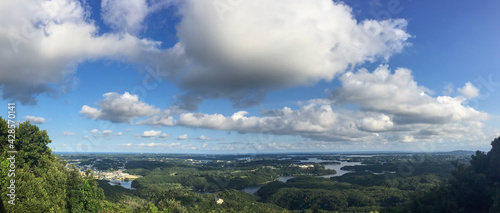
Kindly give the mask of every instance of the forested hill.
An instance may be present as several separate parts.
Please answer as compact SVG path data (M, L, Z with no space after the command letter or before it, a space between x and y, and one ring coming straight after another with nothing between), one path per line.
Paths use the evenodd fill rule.
M455 169L448 181L440 186L428 191L415 194L411 202L407 208L408 211L417 212L488 212L493 213L500 212L500 136L491 142L492 148L488 153L478 151L473 155L469 166L459 164L455 164Z
M22 123L17 127L9 129L6 120L0 117L0 138L2 154L0 157L0 183L1 193L0 211L3 212L78 212L98 212L103 210L103 206L107 205L104 200L104 195L102 189L98 188L96 182L89 178L81 177L79 171L65 168L66 163L62 160L57 158L53 155L51 150L47 145L51 142L45 130L39 130L38 127L27 122ZM10 146L9 139L13 139L10 135L15 135L14 150Z

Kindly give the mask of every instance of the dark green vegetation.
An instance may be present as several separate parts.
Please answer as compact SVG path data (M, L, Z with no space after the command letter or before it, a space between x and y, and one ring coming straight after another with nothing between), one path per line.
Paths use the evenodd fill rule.
M143 188L152 185L170 185L174 183L198 192L215 192L224 189L241 189L248 186L260 185L277 180L279 175L294 175L309 174L314 175L335 174L335 170L326 170L323 165L317 164L311 164L315 167L307 168L301 168L293 164L293 162L281 162L277 160L264 160L252 161L231 159L223 161L221 160L208 162L201 164L193 164L151 161L131 161L126 164L126 172L131 174L145 176L133 182L132 186L136 188Z
M257 193L263 202L273 203L281 207L292 210L299 210L308 209L312 211L320 210L325 211L356 212L383 211L388 211L405 207L416 190L423 190L430 189L438 185L444 180L439 174L433 174L431 168L442 165L445 160L443 156L423 155L410 156L412 157L402 156L392 159L390 165L398 165L395 170L389 169L383 174L374 174L368 171L371 165L353 166L361 168L360 172L348 173L342 176L329 179L307 176L301 176L288 180L287 183L275 182L268 184L260 189ZM446 164L442 169L450 171L450 167ZM414 172L417 171L425 171L426 168L430 168L428 172ZM420 158L426 158L420 163ZM432 167L430 162L436 162ZM375 163L373 166L377 167Z
M113 154L78 154L54 155L47 146L50 142L47 133L28 123L22 123L15 129L16 141L16 206L8 204L9 168L10 164L7 146L7 124L3 118L0 122L0 139L3 152L0 158L1 212L368 212L372 211L389 212L500 212L500 138L495 139L492 143L493 149L486 154L479 151L470 158L471 152L461 152L422 154L389 153L371 156L318 154L296 155L276 154L250 156L237 155ZM90 167L94 172L124 169L128 173L142 176L131 183L136 190L127 189L120 186L112 186L105 180L95 180L90 170L83 174L73 166L67 166L66 161L81 168ZM315 176L336 173L326 168L339 163L335 161L363 162L363 165L343 167L351 172L338 177L324 178ZM239 190L249 186L263 186L253 195ZM279 176L296 176L285 183L277 181ZM216 199L223 199L222 203L217 204ZM306 161L311 158L318 158L313 161Z
M8 129L7 122L0 118L0 139L2 150L2 154L0 157L0 183L1 193L0 212L96 212L103 211L103 206L111 203L103 200L104 196L102 189L98 188L96 182L91 178L81 176L79 171L65 167L65 161L55 157L47 146L51 142L46 131L40 131L38 127L27 122L21 124L15 128L15 146L17 153L13 154L7 153L8 147L7 137ZM10 193L11 179L15 180L15 205L8 204L9 197L5 195ZM15 155L15 172L11 171L10 162L11 155Z
M439 186L427 191L420 191L414 194L413 198L405 210L411 210L414 212L486 212L500 212L500 137L491 142L492 148L486 155L484 152L477 151L473 156L469 166L456 162L454 163L455 167L450 178L445 182Z
M125 163L126 172L143 176L131 184L138 190L130 190L117 186L111 186L105 181L99 181L99 186L103 188L108 201L119 204L131 211L140 209L149 204L161 211L174 206L189 212L207 212L211 211L230 212L337 212L402 211L406 211L415 193L432 189L438 186L449 177L454 167L451 162L467 163L472 153L402 154L393 153L367 157L335 156L323 154L287 157L276 155L264 155L244 157L240 156L184 155L155 154L140 155L136 154L122 155L105 154L65 156L68 160L76 158L83 159L95 159L106 158ZM342 167L357 172L347 173L340 177L322 178L313 176L336 173L334 171L325 169L325 165L338 164L337 162L324 162L329 160L363 162L364 165ZM264 185L254 196L234 190L253 185ZM279 175L284 176L292 175L297 176L286 183L275 181ZM221 205L215 204L215 197L225 200ZM320 162L312 161L300 161L315 157ZM173 204L166 205L167 201Z

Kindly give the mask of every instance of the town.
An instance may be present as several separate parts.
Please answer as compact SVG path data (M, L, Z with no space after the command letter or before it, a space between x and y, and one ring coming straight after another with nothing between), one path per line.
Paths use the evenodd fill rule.
M74 166L79 171L82 176L86 176L90 175L99 180L105 180L112 181L110 180L127 181L132 181L142 176L137 175L132 175L125 172L125 165L127 161L122 162L109 159L104 159L104 162L102 158L96 158L95 160L89 159L81 159L77 158L67 161L66 168L70 169ZM113 161L113 165L121 165L119 166L114 166L106 167L106 162L111 162L109 161Z

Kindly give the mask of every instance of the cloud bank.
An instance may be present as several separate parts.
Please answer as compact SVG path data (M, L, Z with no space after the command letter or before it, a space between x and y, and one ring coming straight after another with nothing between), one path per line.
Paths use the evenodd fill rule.
M189 0L185 1L105 0L101 3L101 19L114 30L100 35L87 6L76 0L57 0L45 1L24 0L0 3L0 61L0 80L2 99L20 100L24 104L36 104L36 97L43 93L55 94L75 88L74 74L81 62L99 59L116 60L134 64L157 63L161 68L159 75L167 78L184 92L177 99L179 107L193 111L205 99L226 98L232 101L236 107L243 107L260 103L268 91L302 85L312 85L321 80L330 81L350 67L367 62L373 62L380 59L385 60L405 47L410 36L405 30L407 21L400 19L357 21L352 14L351 8L343 4L325 0L308 1L286 0L267 1L263 0L245 1L230 6L229 10L221 11L215 0L199 1ZM176 26L178 41L172 48L159 49L161 42L142 37L141 32L145 26L144 21L147 16L169 6L176 7L180 22ZM25 14L33 14L27 20Z
M263 111L261 116L249 116L247 111L239 111L230 115L187 112L174 113L168 109L151 115L145 119L137 121L136 125L165 126L163 127L179 126L245 133L258 133L299 136L319 141L359 141L406 142L447 139L455 141L466 138L471 135L484 136L482 122L490 118L489 114L473 109L465 104L466 98L462 96L432 96L432 91L425 87L419 86L408 69L400 68L391 71L387 65L381 65L371 72L365 69L360 69L355 72L348 72L340 76L341 87L334 89L329 97L322 99L316 99L302 104L298 109L286 108ZM350 104L360 109L345 108L344 104ZM188 135L178 136L178 139L186 139ZM126 115L131 113L124 111L120 112ZM124 117L119 114L114 115L118 117ZM107 118L111 121L117 119Z
M392 55L401 51L408 43L410 36L405 30L407 22L401 19L380 21L372 20L356 21L352 14L351 8L341 3L336 3L329 0L305 1L295 0L291 1L285 0L267 1L263 0L245 1L230 7L229 11L222 11L217 8L215 1L200 1L188 0L179 8L182 19L178 26L179 46L183 48L189 66L178 77L178 85L187 92L179 98L180 106L192 110L206 98L229 98L237 108L255 104L261 101L265 93L269 90L301 85L310 85L322 80L330 81L337 75L342 73L351 66L380 59L387 59Z

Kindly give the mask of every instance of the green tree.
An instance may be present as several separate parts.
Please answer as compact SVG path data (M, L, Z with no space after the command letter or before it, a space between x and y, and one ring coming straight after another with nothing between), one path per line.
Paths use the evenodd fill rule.
M491 142L492 148L487 154L483 152L477 151L470 161L470 166L466 166L458 163L454 163L455 169L452 174L447 183L429 191L416 193L413 198L408 207L408 211L417 212L499 212L500 172L500 137Z
M8 212L65 212L65 200L66 196L65 189L65 185L66 175L60 162L51 154L51 150L46 145L51 142L46 131L40 131L38 127L27 122L19 124L19 127L13 128L15 132L15 141L14 143L17 153L13 154L4 152L1 158L0 168L2 175L0 183L1 185L1 194L7 194L6 184L12 179L15 180L16 201L16 205L10 205L3 199L3 204ZM15 177L10 177L3 175L6 171L5 165L9 165L7 158L15 156ZM6 120L0 119L1 137L5 139L7 131L6 128L7 124ZM3 149L7 147L7 140L1 139Z
M18 127L11 128L11 133L14 132L15 138L14 146L17 153L7 153L8 147L8 123L4 119L0 118L0 145L2 148L2 152L0 156L0 192L2 195L7 194L11 179L15 182L16 205L10 205L3 195L2 198L2 206L0 206L0 210L4 212L96 212L102 211L102 201L104 197L102 190L98 188L95 180L88 178L83 178L76 170L68 171L65 167L65 162L58 159L53 155L51 149L47 146L51 141L46 131L40 129L35 125L25 122L21 123ZM10 160L13 156L15 159L15 176L9 177Z
M67 207L70 212L99 212L103 210L101 201L104 199L104 194L102 189L97 187L97 182L91 178L82 178L78 170L74 169L69 173L67 185L68 195L67 193L68 198Z

